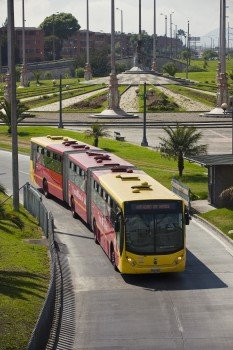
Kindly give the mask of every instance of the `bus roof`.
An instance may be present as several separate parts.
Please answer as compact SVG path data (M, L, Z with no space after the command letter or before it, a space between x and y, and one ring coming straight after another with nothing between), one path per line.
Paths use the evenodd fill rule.
M100 150L100 149L90 145L65 136L53 136L47 135L47 136L31 138L31 142L35 143L42 147L45 147L52 151L62 154L65 152L84 151L91 148L91 149L96 150Z
M99 181L105 190L106 189L110 196L114 199L121 205L127 201L154 200L180 200L182 199L151 177L145 173L141 171L134 170L133 173L110 173L99 176Z
M133 167L133 165L125 160L113 154L106 152L102 150L96 151L91 150L84 153L76 154L71 154L69 155L69 159L73 161L76 164L83 168L82 169L86 170L89 168L97 167L101 167L101 168L105 166L114 167L118 166L129 167L129 168Z

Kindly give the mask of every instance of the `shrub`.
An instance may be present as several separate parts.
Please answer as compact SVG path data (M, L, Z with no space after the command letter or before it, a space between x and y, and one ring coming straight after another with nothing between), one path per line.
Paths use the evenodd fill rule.
M220 202L221 207L229 208L233 208L233 186L229 188L224 190L224 192L223 190L219 196Z
M75 70L75 74L77 78L83 78L84 76L84 69L82 68L78 68Z
M168 64L163 65L162 69L164 70L162 71L170 75L171 76L176 76L174 75L178 72L178 68L175 64L171 63L166 63Z
M51 72L47 72L44 74L44 78L48 80L49 80L53 77L52 76Z
M196 65L192 66L191 66L188 68L189 72L201 72L206 71L206 70L198 66L194 66Z

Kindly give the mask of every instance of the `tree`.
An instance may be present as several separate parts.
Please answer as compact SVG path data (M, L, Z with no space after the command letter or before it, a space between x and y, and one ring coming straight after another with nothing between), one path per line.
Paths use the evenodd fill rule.
M0 104L0 120L2 120L8 127L8 133L11 134L11 103L4 99ZM23 119L28 118L32 118L36 116L30 113L24 114L28 109L28 107L26 106L18 100L16 102L16 111L17 123L21 122Z
M20 219L18 215L12 212L9 212L5 210L4 206L4 202L0 202L0 228L3 221L10 221L14 223L15 225L21 229L24 227L24 224L22 220ZM0 194L2 194L6 195L6 191L5 187L1 184L0 185Z
M206 50L204 51L202 56L204 60L211 60L217 58L218 56L217 52L216 52L213 50L207 49L209 50Z
M96 123L91 126L91 130L86 130L85 133L88 138L92 138L94 139L93 144L96 147L98 147L99 137L109 137L110 135L108 131L108 130L105 129L104 126L101 125L97 123Z
M80 29L80 26L76 18L70 13L57 13L59 14L54 14L47 17L44 20L40 25L39 27L43 29L45 33L45 36L50 36L54 34L57 37L61 40L67 39L69 37L73 35L76 31Z
M41 71L37 70L36 71L32 71L33 74L36 80L36 84L40 85L40 81L41 75L42 74Z
M54 43L55 55L55 59L61 59L62 41L56 36L51 35L44 38L44 43L45 59L48 60L53 60L53 41Z
M231 80L233 81L233 68L228 74Z
M171 76L175 76L175 75L178 71L178 70L177 66L173 63L168 63L164 65L163 64L163 68L162 66L164 72L169 74Z
M207 150L207 145L202 145L198 144L202 136L202 133L197 131L196 127L192 127L180 126L178 123L175 129L173 129L170 127L166 127L163 129L167 134L169 138L160 137L161 142L160 145L160 149L161 155L168 158L172 158L178 161L178 167L179 175L181 178L183 173L184 167L184 157L187 157L199 155L206 154Z

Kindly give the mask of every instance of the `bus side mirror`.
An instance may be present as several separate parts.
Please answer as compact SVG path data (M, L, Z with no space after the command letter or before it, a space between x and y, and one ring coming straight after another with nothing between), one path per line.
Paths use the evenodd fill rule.
M191 218L188 210L186 210L184 214L185 224L188 225L189 225L190 221Z

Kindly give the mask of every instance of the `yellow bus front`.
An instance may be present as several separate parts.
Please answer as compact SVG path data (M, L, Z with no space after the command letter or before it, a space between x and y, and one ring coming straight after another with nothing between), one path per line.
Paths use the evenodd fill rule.
M184 208L182 200L162 200L158 201L136 201L126 202L124 206L124 214L123 225L121 225L122 234L121 237L124 242L122 252L120 252L119 266L118 266L120 273L130 274L153 273L180 272L184 270L186 261L185 242L185 221Z

